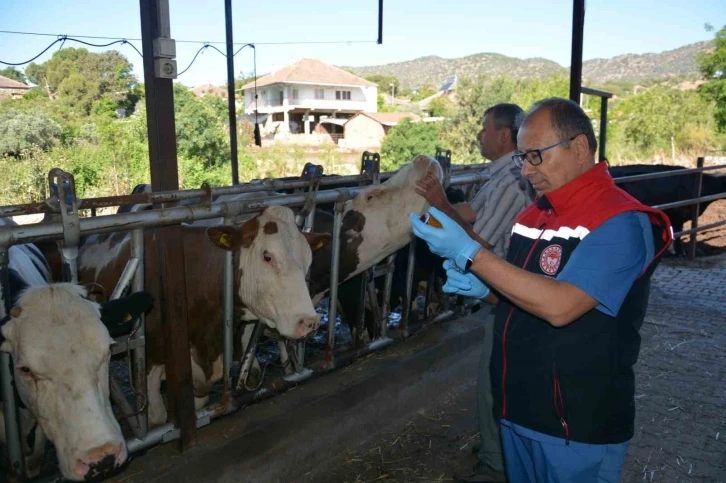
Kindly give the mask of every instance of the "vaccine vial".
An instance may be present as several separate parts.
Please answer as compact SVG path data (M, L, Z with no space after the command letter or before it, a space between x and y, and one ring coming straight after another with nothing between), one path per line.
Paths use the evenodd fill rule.
M420 218L421 221L426 224L432 226L436 228L443 228L443 227L439 221L430 214L431 213L425 212L427 213L422 214Z

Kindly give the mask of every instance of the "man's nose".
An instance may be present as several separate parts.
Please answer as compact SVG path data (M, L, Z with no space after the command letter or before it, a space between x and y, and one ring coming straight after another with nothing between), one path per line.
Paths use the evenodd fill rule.
M534 173L534 167L525 159L523 162L521 170L522 176L527 177Z

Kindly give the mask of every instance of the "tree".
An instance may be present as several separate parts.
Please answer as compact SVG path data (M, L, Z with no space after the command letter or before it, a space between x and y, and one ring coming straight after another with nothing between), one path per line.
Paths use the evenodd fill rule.
M381 93L378 93L377 98L377 108L378 112L393 112L396 110L394 105L393 105L386 103L385 99Z
M181 108L177 111L176 118L177 143L180 157L201 159L207 167L219 165L228 159L228 137L223 128L223 121L219 116L219 112L212 108L209 103L197 98L192 94L190 99L186 100Z
M417 102L433 95L438 91L435 88L427 84L416 90L414 94L412 95L411 100L413 102Z
M132 64L121 54L117 51L112 50L100 53L93 53L83 48L66 48L55 52L49 60L41 64L30 63L26 69L26 75L30 81L42 87L51 99L61 96L70 94L75 103L90 105L94 101L103 96L108 96L116 102L121 102L137 82L132 73ZM86 92L72 92L77 87ZM67 81L74 74L77 78ZM66 88L62 88L62 83L67 83ZM88 86L94 86L91 90Z
M452 156L455 163L468 164L482 161L479 151L479 143L477 135L481 128L482 117L485 110L495 104L503 102L510 102L515 92L515 82L510 78L499 77L490 79L482 78L473 79L465 77L459 80L459 84L457 89L458 105L449 117L442 132L442 142L447 148L452 150Z
M391 88L390 84L393 84L394 90L394 95L399 94L399 80L395 76L381 75L374 75L366 76L365 79L369 81L377 84L379 93L384 93L391 94Z
M42 149L47 149L56 144L61 136L61 128L57 123L45 117L32 113L22 113L11 109L0 113L0 155L7 155L18 156L24 151L36 147Z
M622 129L627 141L644 151L671 151L671 157L675 159L676 149L676 139L689 123L691 126L706 125L709 120L709 109L705 102L697 93L690 91L683 91L660 86L655 86L640 94L626 99L619 107L625 112Z
M383 140L381 147L381 171L389 171L397 169L402 165L410 162L414 156L422 154L433 156L439 143L441 128L441 123L413 122L409 119L405 119L391 129Z
M7 68L0 70L0 75L17 81L23 83L27 83L27 80L24 74L20 71L13 67L7 67Z
M726 25L716 33L714 42L715 46L714 50L709 53L702 53L697 56L700 70L707 82L700 86L699 90L705 98L715 102L715 109L714 116L718 130L721 132L726 132Z

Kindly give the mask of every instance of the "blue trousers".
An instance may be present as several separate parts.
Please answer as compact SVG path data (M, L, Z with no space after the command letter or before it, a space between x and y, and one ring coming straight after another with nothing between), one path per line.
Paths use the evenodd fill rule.
M600 445L586 444L570 441L569 445L565 445L565 440L533 431L505 420L501 420L500 427L507 477L509 482L526 483L618 483L626 452L630 442Z

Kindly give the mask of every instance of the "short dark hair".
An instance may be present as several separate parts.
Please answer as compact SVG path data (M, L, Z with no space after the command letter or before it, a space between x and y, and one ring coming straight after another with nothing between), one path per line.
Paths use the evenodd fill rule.
M509 103L500 103L486 109L482 117L486 116L491 113L493 115L494 125L496 129L509 128L511 141L516 147L517 139L517 135L524 119L524 110L517 105Z
M543 109L547 110L550 114L551 124L560 139L563 140L568 139L580 134L584 134L587 138L590 154L594 155L597 150L597 142L591 120L577 103L569 99L552 97L535 102L529 110L523 124L527 123L530 117L536 112Z

